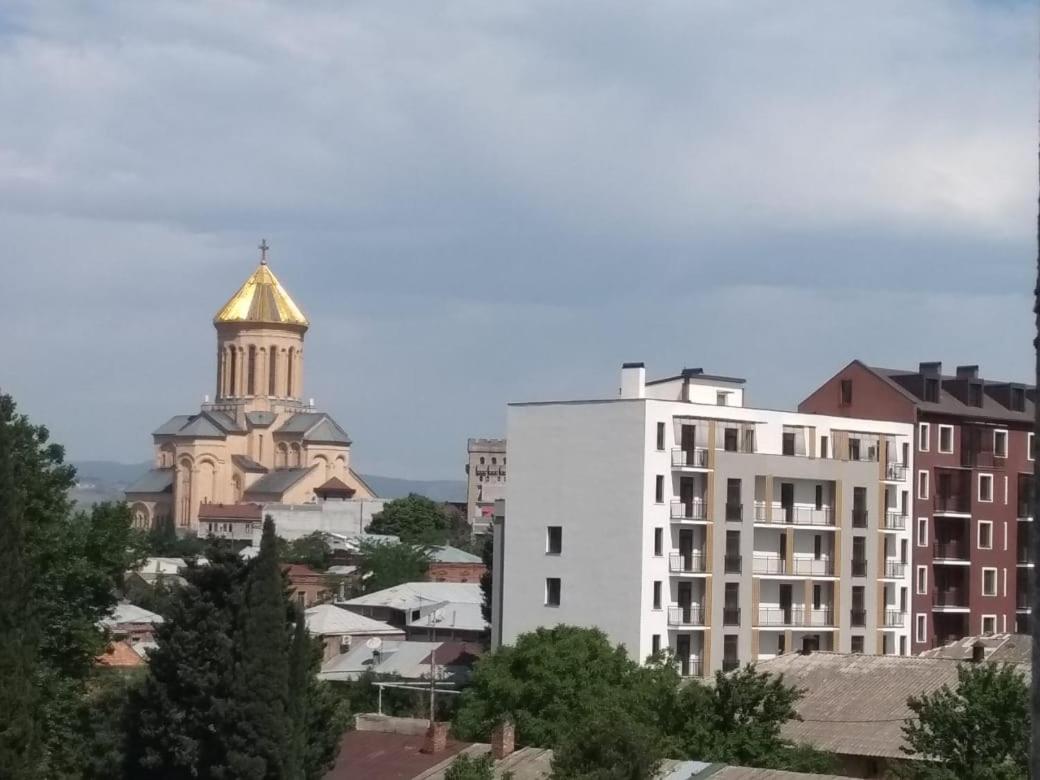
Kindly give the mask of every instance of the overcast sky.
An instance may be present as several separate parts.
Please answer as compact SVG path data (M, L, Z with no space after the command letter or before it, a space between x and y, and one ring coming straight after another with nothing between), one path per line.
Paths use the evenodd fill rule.
M215 382L213 314L255 267L259 238L268 238L272 267L309 317L305 390L352 434L354 466L364 473L420 478L461 478L467 436L503 434L507 401L611 396L622 360L645 360L652 376L691 366L748 378L752 403L789 407L854 356L896 368L927 360L980 363L985 377L1029 380L1032 365L1030 300L1036 251L1037 18L1031 2L785 2L504 2L60 2L5 0L0 15L0 384L79 459L144 460L151 456L150 432L171 415L193 411Z

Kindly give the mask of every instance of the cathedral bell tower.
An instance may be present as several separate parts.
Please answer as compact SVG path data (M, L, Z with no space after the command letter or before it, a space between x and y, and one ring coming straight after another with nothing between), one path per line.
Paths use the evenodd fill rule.
M267 242L260 244L261 255L260 264L242 286L213 318L217 334L217 382L215 407L236 407L240 412L277 410L303 406L303 340L309 324L305 316L276 278L267 263Z

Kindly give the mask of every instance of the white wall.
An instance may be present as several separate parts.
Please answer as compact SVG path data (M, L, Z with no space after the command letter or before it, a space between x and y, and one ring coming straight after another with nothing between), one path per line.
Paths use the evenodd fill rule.
M364 526L371 522L373 515L381 511L387 500L382 499L362 500L331 501L300 505L278 504L264 504L263 515L271 515L275 522L277 534L287 540L296 539L317 531L323 531L351 536L360 535ZM254 544L259 544L259 532L254 540Z

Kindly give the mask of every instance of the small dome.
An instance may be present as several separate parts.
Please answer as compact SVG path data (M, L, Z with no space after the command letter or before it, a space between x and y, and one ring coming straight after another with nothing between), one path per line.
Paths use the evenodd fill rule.
M282 286L265 261L262 261L254 272L214 317L214 324L229 323L258 323L294 325L306 328L309 324L305 316Z

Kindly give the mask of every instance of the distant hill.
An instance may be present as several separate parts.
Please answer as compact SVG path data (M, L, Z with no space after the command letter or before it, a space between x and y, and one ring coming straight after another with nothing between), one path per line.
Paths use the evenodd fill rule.
M72 492L72 498L79 503L88 505L105 500L120 500L125 489L152 466L151 462L131 464L108 461L79 461L73 463L77 471L78 486ZM466 501L466 484L464 480L431 480L423 481L373 475L362 475L367 484L382 498L399 498L414 492L437 501Z

